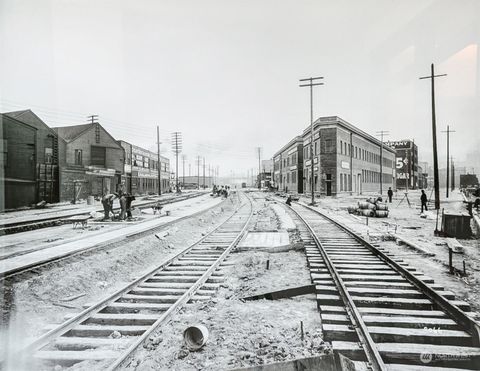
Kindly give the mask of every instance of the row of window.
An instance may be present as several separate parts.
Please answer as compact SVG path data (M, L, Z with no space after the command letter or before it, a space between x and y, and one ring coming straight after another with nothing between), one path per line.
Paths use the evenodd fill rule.
M286 176L281 177L277 177L277 182L280 180L281 183L282 178L284 183L290 183L296 184L297 182L297 171L291 171L293 172L288 172Z
M378 172L367 170L362 170L362 182L367 183L380 183L380 178L381 174ZM385 174L384 172L382 180L383 183L391 183L392 181L392 175L390 174Z
M297 164L297 153L293 153L292 155L288 155L286 159L285 157L283 160L283 167L287 167L291 165L293 165L292 166Z
M356 146L351 145L348 143L340 140L340 154L351 156L356 159L376 164L380 164L380 155L366 150ZM393 161L387 158L383 157L383 166L392 167Z
M330 139L326 139L325 138L324 143L323 151L321 151L320 144L319 140L313 142L313 152L314 156L316 156L321 152L322 154L327 153L332 153L334 149L333 146L333 141ZM311 150L310 144L309 144L304 147L304 158L308 160L311 156L310 155Z

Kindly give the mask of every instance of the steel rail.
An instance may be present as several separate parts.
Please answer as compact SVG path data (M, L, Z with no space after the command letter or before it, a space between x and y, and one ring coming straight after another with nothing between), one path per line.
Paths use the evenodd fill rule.
M57 327L47 332L28 345L18 352L20 354L32 354L47 345L53 340L63 335L72 329L77 325L91 317L93 314L97 313L107 307L110 303L115 301L123 296L127 292L142 282L152 277L155 273L169 265L189 252L196 246L208 238L219 229L234 217L243 205L241 205L225 220L220 223L212 230L189 246L172 257L167 259L159 265L127 285L115 292L66 321ZM0 360L0 368L2 368L5 360ZM251 211L249 221L252 213Z
M132 233L124 237L115 238L106 242L87 248L70 253L66 253L53 258L46 259L37 263L33 263L25 267L5 273L0 274L0 282L20 274L26 273L34 269L40 268L49 264L59 262L70 258L79 255L95 250L104 248L116 242L131 238L135 238L138 236L151 230L160 229L164 229L164 228L185 220L200 215L213 209L225 203L226 199L220 203L212 206L204 210L199 211L193 214L187 215L150 229ZM8 259L3 259L3 261L7 261ZM56 245L51 247L58 246Z
M365 323L362 318L360 313L340 275L336 269L323 245L318 238L314 230L306 220L297 210L290 208L305 225L317 245L329 272L334 281L340 295L345 305L346 310L349 317L359 338L368 361L374 371L387 371L387 367L384 362L376 345L371 336Z
M296 203L314 212L331 222L348 233L360 243L369 249L375 255L396 271L421 292L427 296L430 300L448 314L462 326L472 337L472 346L476 347L480 347L480 323L474 320L458 307L414 275L409 271L396 262L386 254L379 250L369 242L360 236L350 228L335 220L318 210L310 207L301 203Z
M190 300L190 299L201 286L208 280L211 275L223 261L226 257L244 236L247 229L253 213L253 205L248 195L247 197L251 207L249 215L242 229L234 240L217 259L210 267L193 285L189 290L185 293L147 330L128 348L124 351L120 357L116 359L114 363L107 368L107 371L112 371L116 370L126 362L134 351L150 336L150 334L163 324L169 320L171 316ZM236 210L234 215L246 204L244 204Z

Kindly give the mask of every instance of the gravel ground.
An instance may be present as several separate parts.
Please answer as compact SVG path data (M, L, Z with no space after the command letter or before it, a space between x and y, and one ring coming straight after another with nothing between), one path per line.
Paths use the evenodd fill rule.
M262 300L244 302L240 299L244 297L311 283L304 253L296 251L269 253L253 251L234 252L228 260L229 265L221 268L226 278L216 296L210 301L191 304L180 311L173 320L152 336L142 349L137 352L127 369L140 371L161 370L221 370L283 361L316 355L325 351L320 328L320 319L314 294L274 301ZM276 230L278 222L275 214L260 194L255 194L255 214L251 226L251 230L262 231ZM209 329L209 338L207 344L199 351L190 353L183 343L183 331L190 325L201 323ZM304 338L302 341L300 326L302 320L304 329ZM266 269L266 260L270 261L269 270Z
M137 238L125 240L122 244L110 245L99 251L95 251L76 256L66 261L54 263L14 279L3 282L2 303L2 315L0 343L3 350L14 349L40 335L45 325L62 322L65 314L79 312L84 304L97 301L115 291L142 274L148 272L163 261L177 253L200 238L202 234L210 230L231 214L233 207L230 200L199 216L179 222L166 228L171 233L161 241L153 235L165 227L147 232ZM79 299L70 299L80 294Z

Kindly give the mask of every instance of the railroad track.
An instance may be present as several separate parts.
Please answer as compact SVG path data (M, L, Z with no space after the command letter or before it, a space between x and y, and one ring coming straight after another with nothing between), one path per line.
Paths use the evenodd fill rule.
M325 340L330 341L335 352L351 359L359 369L398 371L417 370L422 371L445 370L480 370L480 326L466 312L471 311L468 303L455 299L455 294L446 290L424 274L418 272L400 259L396 259L321 212L295 202L288 211L299 227L301 236L304 241L307 258L312 280L315 285Z
M32 230L44 228L58 225L64 221L68 221L68 218L75 216L89 215L91 211L86 212L79 211L71 214L61 216L57 215L49 215L47 214L30 219L17 222L8 221L8 219L0 223L0 235L12 234ZM200 192L195 193L189 193L184 195L172 197L167 199L148 202L138 202L133 206L139 209L143 209L151 207L156 204L165 205L182 201L204 195L206 193ZM117 207L113 210L117 212L121 209ZM97 212L103 212L103 210L97 210Z
M243 200L241 204L229 218L195 243L146 274L99 302L89 306L82 312L68 319L61 325L55 326L27 347L22 354L28 357L34 369L48 369L57 365L69 366L84 361L90 361L92 370L102 369L115 370L126 362L130 356L152 333L156 329L169 320L174 313L190 300L207 300L214 295L222 280L222 276L218 269L220 265L245 234L252 215L253 207L250 199L245 195L236 195Z
M51 257L42 257L38 260L36 260L31 263L2 272L0 272L0 284L7 279L11 279L17 276L53 263L57 263L61 261L69 259L75 256L83 254L93 250L98 250L106 247L125 238L125 237L119 237L121 238L109 240L105 242L97 243L93 246L88 246L70 251ZM222 204L220 203L204 210L199 211L195 213L181 217L158 226L153 229L164 229L169 226L175 224L184 220L192 218L207 212L212 209L217 207ZM23 255L27 255L31 253L35 253L40 251L58 247L57 245L25 251L25 253L18 253L12 254L12 259ZM130 234L126 238L137 238L147 233L144 229ZM9 256L0 259L0 262L9 264L8 263Z

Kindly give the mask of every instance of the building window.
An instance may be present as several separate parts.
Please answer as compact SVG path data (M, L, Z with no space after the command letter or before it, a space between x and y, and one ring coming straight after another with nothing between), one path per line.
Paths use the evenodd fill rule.
M91 146L91 165L95 165L99 166L106 167L106 147L95 146Z
M332 144L332 140L330 139L326 139L325 142L325 152L327 153L331 153L333 151Z
M317 155L318 154L317 147L318 142L315 142L314 145L314 154Z
M340 151L342 155L343 153L343 143L344 142L340 141Z
M296 171L293 171L292 174L292 178L291 176L292 180L292 184L293 182L295 185L296 181Z
M344 154L347 155L347 144L348 143L344 142Z
M96 124L95 127L95 139L96 143L100 143L100 129L99 124Z
M75 165L81 165L83 164L82 155L82 150L78 149L76 149L75 152Z
M358 147L355 146L355 158L358 158Z
M294 166L297 162L297 155L296 153L292 155L292 163Z
M53 162L53 149L51 148L45 148L45 164L52 164Z

